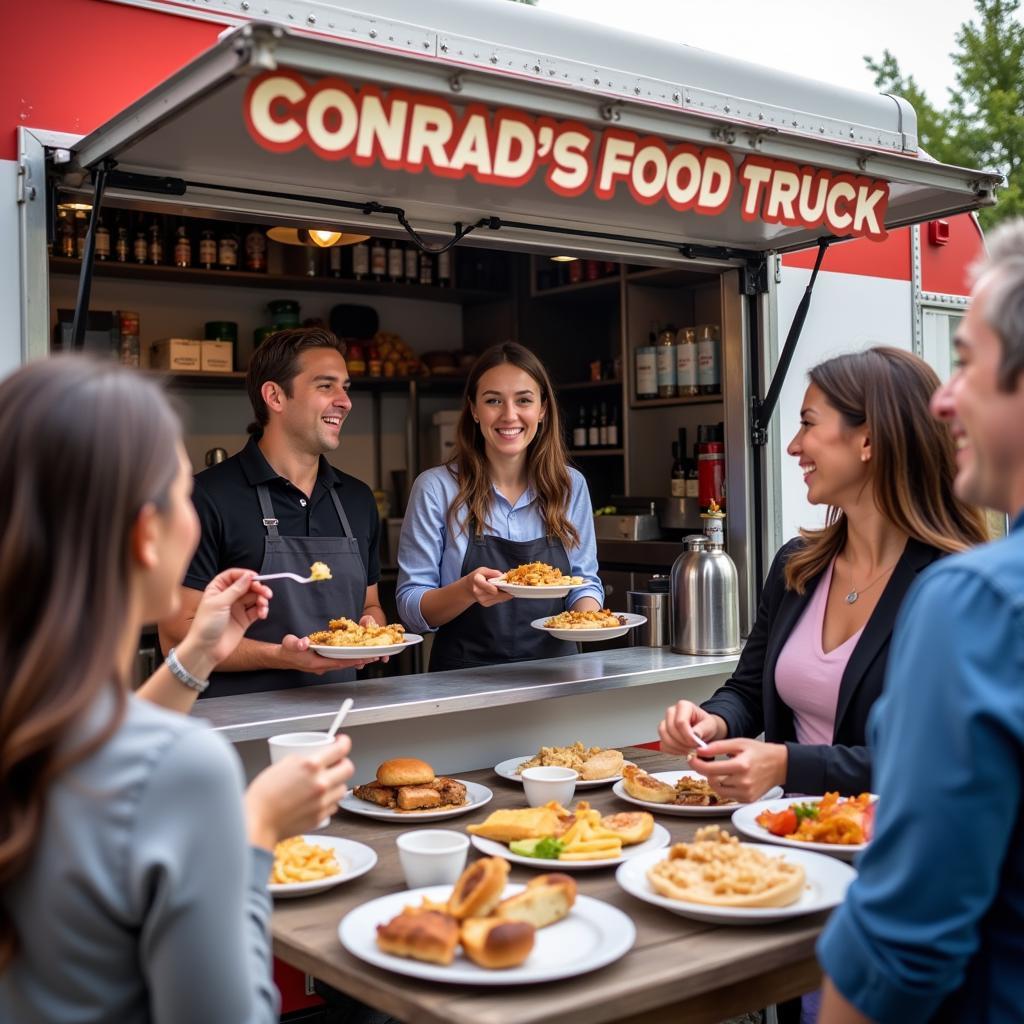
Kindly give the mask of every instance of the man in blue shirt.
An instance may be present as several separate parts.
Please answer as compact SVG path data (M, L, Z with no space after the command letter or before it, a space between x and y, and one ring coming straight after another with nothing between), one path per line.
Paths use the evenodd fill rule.
M993 234L966 315L956 335L957 369L932 400L933 414L949 422L958 446L956 489L961 498L1011 515L1013 528L1005 539L944 560L921 577L906 600L894 637L885 691L873 714L876 784L880 796L874 839L858 864L860 874L821 938L817 951L826 975L820 1024L948 1022L999 1024L1024 1021L1024 221L1017 220Z

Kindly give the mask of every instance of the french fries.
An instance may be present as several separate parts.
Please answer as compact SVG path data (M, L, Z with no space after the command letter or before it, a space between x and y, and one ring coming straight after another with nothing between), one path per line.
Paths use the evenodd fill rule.
M270 879L270 884L289 884L314 881L339 874L341 870L333 849L322 847L307 843L302 836L295 836L278 843L274 850L275 857Z
M559 839L564 845L558 860L567 861L582 861L615 859L621 857L622 849L621 836L601 825L601 814L590 807L587 801L580 801L575 810L576 821Z

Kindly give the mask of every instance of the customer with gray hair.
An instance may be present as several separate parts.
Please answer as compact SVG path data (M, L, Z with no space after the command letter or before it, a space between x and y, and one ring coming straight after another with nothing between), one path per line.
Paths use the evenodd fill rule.
M977 269L971 305L956 334L957 367L951 379L933 396L932 414L949 423L958 444L956 492L964 500L1004 512L1014 520L1007 538L943 560L921 576L907 598L893 641L884 694L873 715L878 806L875 837L858 864L859 874L818 945L826 979L821 1024L873 1021L913 1024L919 1021L1000 1024L1020 1021L1024 1012L1024 572L1024 221L1017 219L991 235L988 257Z

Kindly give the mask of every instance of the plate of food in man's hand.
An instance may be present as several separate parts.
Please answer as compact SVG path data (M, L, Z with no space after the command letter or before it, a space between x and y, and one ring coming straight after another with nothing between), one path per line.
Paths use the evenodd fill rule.
M352 813L381 820L407 822L412 818L420 820L433 820L457 816L480 808L492 799L493 793L488 787L473 782L435 775L433 767L426 762L415 758L394 758L379 765L374 781L355 786L338 804L341 808Z
M628 802L645 807L654 812L678 816L700 817L728 815L743 804L714 790L706 778L695 771L680 771L649 773L635 766L626 765L623 770L623 778L612 787L615 795ZM772 799L782 795L781 787L774 787L760 799Z
M309 634L310 650L324 657L337 660L359 660L394 655L423 641L422 636L405 632L402 623L364 626L350 619L343 617L329 621L328 629Z

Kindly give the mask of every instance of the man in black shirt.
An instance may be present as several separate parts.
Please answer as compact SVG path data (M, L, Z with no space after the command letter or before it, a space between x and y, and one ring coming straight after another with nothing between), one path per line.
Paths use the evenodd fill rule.
M369 624L386 622L378 597L380 523L372 492L363 482L330 466L323 454L339 448L341 427L351 408L344 344L323 328L277 331L255 351L248 370L247 387L257 421L242 452L196 475L193 499L201 526L201 540L185 578L181 611L173 620L160 624L160 641L166 650L184 636L205 586L225 567L251 568L262 574L289 572L308 577L313 562L327 563L332 579L307 584L275 579L268 618L252 625L232 656L216 668L205 697L254 692L354 679L354 669L377 659L340 663L310 651L307 633L326 628L329 619L345 617Z

